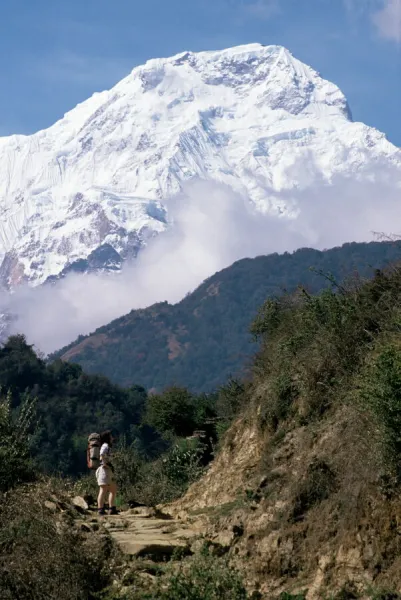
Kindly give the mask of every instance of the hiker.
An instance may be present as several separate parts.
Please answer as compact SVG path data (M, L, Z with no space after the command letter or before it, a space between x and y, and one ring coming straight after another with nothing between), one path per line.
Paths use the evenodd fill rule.
M117 488L114 475L114 468L111 461L111 450L112 446L115 441L111 431L106 431L100 434L100 441L101 445L100 450L100 465L96 471L96 477L99 488L98 503L98 513L101 515L105 515L105 511L104 506L107 493L109 494L109 514L114 515L119 514L115 505Z

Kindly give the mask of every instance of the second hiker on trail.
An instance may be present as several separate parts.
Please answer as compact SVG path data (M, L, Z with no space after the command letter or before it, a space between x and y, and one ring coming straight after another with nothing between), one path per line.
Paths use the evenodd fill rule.
M109 506L111 515L118 514L118 512L115 505L117 488L115 479L114 468L111 461L112 446L115 441L111 431L106 431L99 435L101 444L100 451L100 465L96 471L96 477L99 488L98 503L98 511L100 515L104 515L105 511L104 506L107 494L109 494Z

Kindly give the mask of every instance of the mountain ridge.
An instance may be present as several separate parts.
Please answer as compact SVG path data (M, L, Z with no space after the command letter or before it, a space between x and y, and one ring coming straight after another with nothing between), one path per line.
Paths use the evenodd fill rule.
M243 259L210 277L194 291L175 305L160 302L145 309L134 310L68 345L50 356L50 360L58 357L71 362L78 362L87 372L105 375L116 383L127 386L135 382L149 389L161 389L169 385L183 385L197 392L210 392L232 376L243 375L257 346L252 343L249 326L257 311L268 297L279 296L286 290L291 292L301 284L314 293L332 284L325 274L331 274L339 283L358 272L361 277L370 277L374 270L401 259L401 242L372 242L367 243L351 243L325 251L304 248L291 253L273 254L252 259Z

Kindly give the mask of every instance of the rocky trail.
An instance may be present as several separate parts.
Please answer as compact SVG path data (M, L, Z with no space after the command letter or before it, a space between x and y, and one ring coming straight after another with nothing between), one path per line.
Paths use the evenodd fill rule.
M91 521L101 524L108 532L124 554L137 558L146 558L158 562L168 560L176 550L189 550L192 540L202 533L199 527L176 519L155 509L145 507L132 508L115 516L95 517Z
M139 506L122 511L117 515L98 515L94 508L90 508L84 498L78 496L71 500L75 515L74 521L77 528L86 533L95 532L108 534L127 558L144 558L157 562L163 562L170 559L176 550L181 550L182 553L191 553L191 546L205 531L199 519L195 522L174 517L157 508Z

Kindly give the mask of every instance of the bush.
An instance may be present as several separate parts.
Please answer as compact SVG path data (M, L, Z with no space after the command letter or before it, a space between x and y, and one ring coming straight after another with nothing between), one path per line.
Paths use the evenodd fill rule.
M176 436L186 436L191 435L196 428L195 409L191 393L186 388L170 387L161 394L157 394L149 396L147 403L145 422L153 427L159 432Z
M33 466L29 454L29 432L34 416L35 404L35 400L28 395L25 395L19 410L17 417L13 417L11 409L11 397L9 393L6 397L0 398L0 492L5 492L15 486L22 482L33 481L35 477Z
M62 516L54 513L44 505L46 490L42 484L28 487L21 487L0 497L0 595L3 600L71 600L94 599L96 595L109 581L108 567L110 558L107 552L103 555L103 547L98 538L86 541L83 535L74 530L72 517L64 519L66 512Z
M235 417L239 414L240 410L244 407L244 403L246 391L246 385L237 379L230 378L225 385L219 388L216 401L216 408L218 416L224 418L225 421L231 423Z
M357 279L340 286L327 277L332 284L332 289L326 289L316 296L312 296L304 289L299 289L297 293L268 301L263 305L251 327L251 331L257 339L261 338L262 344L254 366L255 381L262 383L257 401L260 405L261 425L267 424L275 429L281 421L285 420L294 405L302 407L302 419L309 419L320 415L339 399L363 365L366 355L372 348L381 332L393 328L399 330L396 319L401 292L401 269L394 268L385 273L377 271L372 281L364 282Z
M324 460L316 460L309 465L305 479L301 482L295 497L294 507L292 513L292 519L297 520L301 519L307 511L317 504L328 498L332 492L336 489L336 475L329 465Z
M401 467L400 463L401 455L401 352L394 344L384 346L366 370L362 377L361 397L367 407L372 410L380 430L380 439L386 464L390 471L394 472L397 479L401 481Z
M288 371L284 370L277 375L273 379L269 393L269 402L264 404L263 409L260 414L260 421L274 432L278 429L279 424L287 418L290 412L292 405L298 394L298 390L292 379L291 375Z
M118 449L113 454L113 464L115 468L116 480L119 494L123 499L128 500L133 488L137 483L140 469L144 462L143 458L142 458L135 441L131 444L127 444L126 438L122 437L119 442Z
M191 483L200 477L203 472L203 466L202 461L204 453L208 446L197 438L182 439L178 438L171 446L170 449L155 460L149 461L142 457L135 444L122 446L116 453L113 461L116 468L117 481L123 502L134 500L152 506L161 503L170 502L184 493Z
M401 600L401 594L397 593L396 591L382 590L374 590L369 592L369 596L370 600Z
M178 440L163 459L164 469L169 481L176 485L184 490L193 482L199 478L203 472L202 461L202 457L208 445L201 442L199 438L191 438Z
M181 562L178 567L173 565L167 574L160 582L157 592L146 597L153 600L246 600L248 596L241 577L237 571L230 566L227 559L214 556L205 548L200 554L186 561Z

